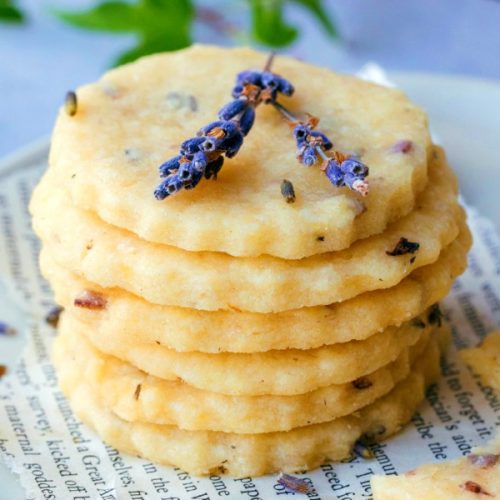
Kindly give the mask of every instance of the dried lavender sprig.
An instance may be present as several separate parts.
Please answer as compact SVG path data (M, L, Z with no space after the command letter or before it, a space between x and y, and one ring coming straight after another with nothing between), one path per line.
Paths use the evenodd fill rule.
M273 52L268 59L262 71L247 70L238 74L232 93L234 100L223 106L219 111L218 116L219 120L212 122L198 131L197 136L184 141L180 147L179 154L163 163L159 168L161 177L165 177L164 181L157 187L154 193L156 198L161 200L183 189L191 189L197 186L203 177L216 179L224 161L224 157L231 158L237 154L243 143L245 137L252 128L255 118L255 108L262 103L274 103L278 94L292 95L294 90L290 82L270 71L274 56Z
M281 103L274 101L273 105L287 121L294 125L293 134L297 144L299 161L307 166L312 166L321 162L321 168L331 183L337 187L347 186L352 190L358 192L364 196L368 193L369 188L366 179L370 169L354 156L348 156L335 150L329 157L326 152L334 148L331 140L323 133L315 129L320 120L310 115L307 120L301 120Z

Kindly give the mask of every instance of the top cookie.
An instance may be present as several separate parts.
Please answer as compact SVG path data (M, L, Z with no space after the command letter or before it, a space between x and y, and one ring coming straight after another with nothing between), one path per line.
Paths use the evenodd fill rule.
M78 111L73 117L60 112L53 136L50 163L70 191L74 202L81 208L94 211L107 222L134 232L144 239L193 251L220 251L236 256L255 256L266 254L293 259L345 248L358 239L383 231L387 224L410 212L427 180L427 159L430 146L426 115L397 90L382 87L281 56L275 59L272 70L290 80L296 88L294 97L279 99L298 115L307 112L321 118L319 128L333 140L335 148L346 153L357 153L370 168L370 193L365 198L344 188L334 188L318 167L306 167L298 162L294 140L289 126L276 110L263 104L257 110L256 122L237 156L226 161L216 181L203 180L195 190L181 192L163 201L156 200L152 193L159 182L158 165L176 154L181 143L216 118L218 109L229 101L236 74L247 68L263 68L267 55L248 49L226 49L203 46L195 46L178 52L151 56L109 72L98 82L78 89ZM287 205L280 192L280 184L285 177L294 183L296 202ZM408 152L392 147L401 140L412 141Z

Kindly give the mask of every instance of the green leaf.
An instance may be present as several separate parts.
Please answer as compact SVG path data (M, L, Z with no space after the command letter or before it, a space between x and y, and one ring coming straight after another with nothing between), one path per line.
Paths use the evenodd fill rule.
M54 11L57 17L66 22L80 28L105 31L126 32L132 32L138 30L138 20L136 17L136 6L124 2L116 1L107 1L86 11L79 12L65 11Z
M320 23L328 34L330 37L334 38L338 37L338 32L335 25L333 21L325 9L321 0L290 0L296 3L301 5L312 13Z
M116 60L115 65L123 64L134 60L142 56L158 52L176 50L191 45L191 39L190 33L194 14L194 10L191 0L138 0L131 3L120 1L105 1L86 11L80 12L56 12L57 16L64 21L75 26L86 29L136 34L138 41L137 45L124 53Z
M0 21L12 23L20 23L24 21L24 15L22 11L18 8L14 6L12 0L0 0Z
M252 19L252 34L255 39L260 42L275 47L282 47L288 45L294 41L298 34L297 28L287 23L283 16L283 0L250 0Z

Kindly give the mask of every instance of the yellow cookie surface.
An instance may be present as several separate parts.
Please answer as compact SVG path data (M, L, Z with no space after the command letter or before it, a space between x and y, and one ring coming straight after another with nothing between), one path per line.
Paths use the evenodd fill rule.
M367 375L398 358L403 350L414 344L434 326L409 321L400 327L391 327L364 340L332 345L310 350L297 350L293 349L255 353L222 353L214 354L195 352L178 352L156 344L137 344L112 331L104 335L91 329L66 312L61 316L60 329L64 332L76 331L86 336L97 349L121 359L152 375L168 380L180 379L199 389L231 395L289 395L302 394L328 385L347 383L359 377Z
M370 194L363 200L348 190L334 188L318 168L307 168L297 162L295 144L289 126L271 106L261 105L257 111L256 123L237 156L226 162L216 182L202 181L197 188L160 202L152 194L159 181L158 166L176 154L181 142L196 135L198 129L216 119L218 109L229 101L236 74L245 69L262 68L268 56L249 49L227 49L204 46L194 46L179 52L155 55L111 71L98 82L77 89L78 107L76 115L70 117L61 111L53 134L50 164L79 207L96 212L103 220L136 233L144 239L194 251L218 251L237 256L256 256L265 254L294 259L348 247L353 241L383 231L387 224L410 212L415 207L416 195L425 187L430 143L426 115L400 92L309 65L288 57L277 56L273 70L292 82L296 89L294 97L282 99L290 109L302 115L307 112L320 117L320 127L341 151L360 154L362 161L370 166ZM293 182L297 196L295 204L286 204L280 193L280 184L285 177ZM413 146L407 154L392 151L393 145L402 140L410 140Z
M362 340L392 325L398 325L422 313L425 309L442 299L448 292L454 279L465 270L466 256L471 243L470 231L464 225L458 238L442 251L438 261L415 271L393 288L365 293L347 301L326 306L305 308L273 314L264 314L239 311L203 311L172 306L161 306L149 303L119 288L102 288L57 265L46 251L42 251L40 262L41 270L54 289L56 301L90 329L102 336L114 331L133 344L156 343L177 351L226 352L259 352L281 349L309 349L352 340ZM106 307L101 310L93 310L74 306L74 300L85 290L92 290L106 299Z
M439 354L434 332L426 333L411 349L405 349L395 361L358 380L343 384L328 386L305 394L293 396L228 396L208 391L202 391L179 381L166 381L150 375L114 357L105 354L92 347L84 335L74 331L60 334L54 344L54 363L59 374L68 371L72 372L67 378L83 377L109 409L126 421L176 425L185 430L210 430L250 434L289 430L293 428L328 421L350 414L371 403L391 390L397 383L408 375L411 366L420 355L437 358Z
M174 247L150 243L140 239L136 235L105 223L91 213L72 207L66 190L61 187L52 169L35 189L31 205L34 228L55 261L66 268L103 287L120 287L153 303L207 310L231 309L267 313L325 304L346 300L366 291L389 288L397 284L414 270L436 261L441 251L457 237L464 218L463 210L456 203L456 179L442 156L431 167L429 184L420 197L417 209L394 223L383 233L358 242L348 249L292 261L266 256L255 258L237 258L214 252L188 252ZM416 252L399 255L390 255L402 237L420 245Z
M400 476L376 476L371 479L374 500L466 500L494 498L500 497L500 441L497 437L497 442L480 451L475 451L466 458L443 463L423 465Z
M329 422L302 427L286 432L263 433L251 435L209 431L186 431L174 426L124 421L111 412L85 381L77 373L75 377L64 371L60 374L60 381L76 415L96 431L104 441L123 452L141 456L157 463L174 465L195 475L226 472L234 477L256 476L277 471L292 472L314 468L327 460L341 460L349 457L354 443L365 433L376 434L379 439L384 439L398 431L407 423L423 398L425 386L435 381L439 374L438 359L422 357L422 362L415 366L410 375L400 383L387 395L353 415L342 417Z

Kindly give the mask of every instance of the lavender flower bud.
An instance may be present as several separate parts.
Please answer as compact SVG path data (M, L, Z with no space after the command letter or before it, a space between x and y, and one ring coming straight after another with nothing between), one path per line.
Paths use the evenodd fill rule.
M214 137L203 137L204 140L200 146L201 151L211 152L215 151L220 148L219 147L220 139L218 139Z
M255 111L253 107L247 107L241 116L239 120L240 129L243 135L246 136L252 128L255 118Z
M271 90L278 89L278 88L280 84L280 77L268 71L265 71L261 73L261 81L262 87L267 88Z
M191 180L193 171L193 166L191 162L187 161L186 161L182 163L181 163L179 169L176 174L177 178L181 180L183 182L187 182Z
M200 150L200 145L204 142L204 138L202 137L195 137L187 140L182 143L180 149L180 154L182 155L193 154L198 151Z
M173 174L165 179L156 189L154 192L155 197L159 200L162 200L175 193L179 191L183 186L183 182L178 178L176 174Z
M237 85L253 84L257 86L262 87L262 72L253 70L248 70L241 72L237 75L236 79Z
M206 154L204 152L200 151L201 152L196 152L192 157L191 161L193 168L195 171L203 173L208 163L208 158Z
M294 127L293 132L297 145L299 149L305 146L306 145L309 134L309 129L306 125L302 124L299 124Z
M227 121L232 119L241 113L245 111L248 106L248 102L244 99L237 99L230 102L221 108L218 115L221 120Z
M359 178L362 180L368 176L369 171L368 167L361 162L361 161L356 158L348 158L342 162L341 167L342 171L346 174L350 174Z
M337 187L340 187L344 185L344 175L339 165L334 159L330 159L327 164L325 171L326 176L333 185Z
M286 96L292 96L295 90L292 84L287 80L281 77L280 77L279 81L279 85L278 89L280 93Z
M313 146L305 146L300 153L299 156L300 161L307 166L311 166L315 164L317 159L317 152L315 147Z
M161 165L160 165L159 169L160 173L160 177L166 177L179 168L179 162L181 158L181 155L178 155L168 160Z
M329 138L323 133L319 131L311 130L310 129L309 135L314 138L318 140L320 140L323 150L327 150L332 149L333 145Z

